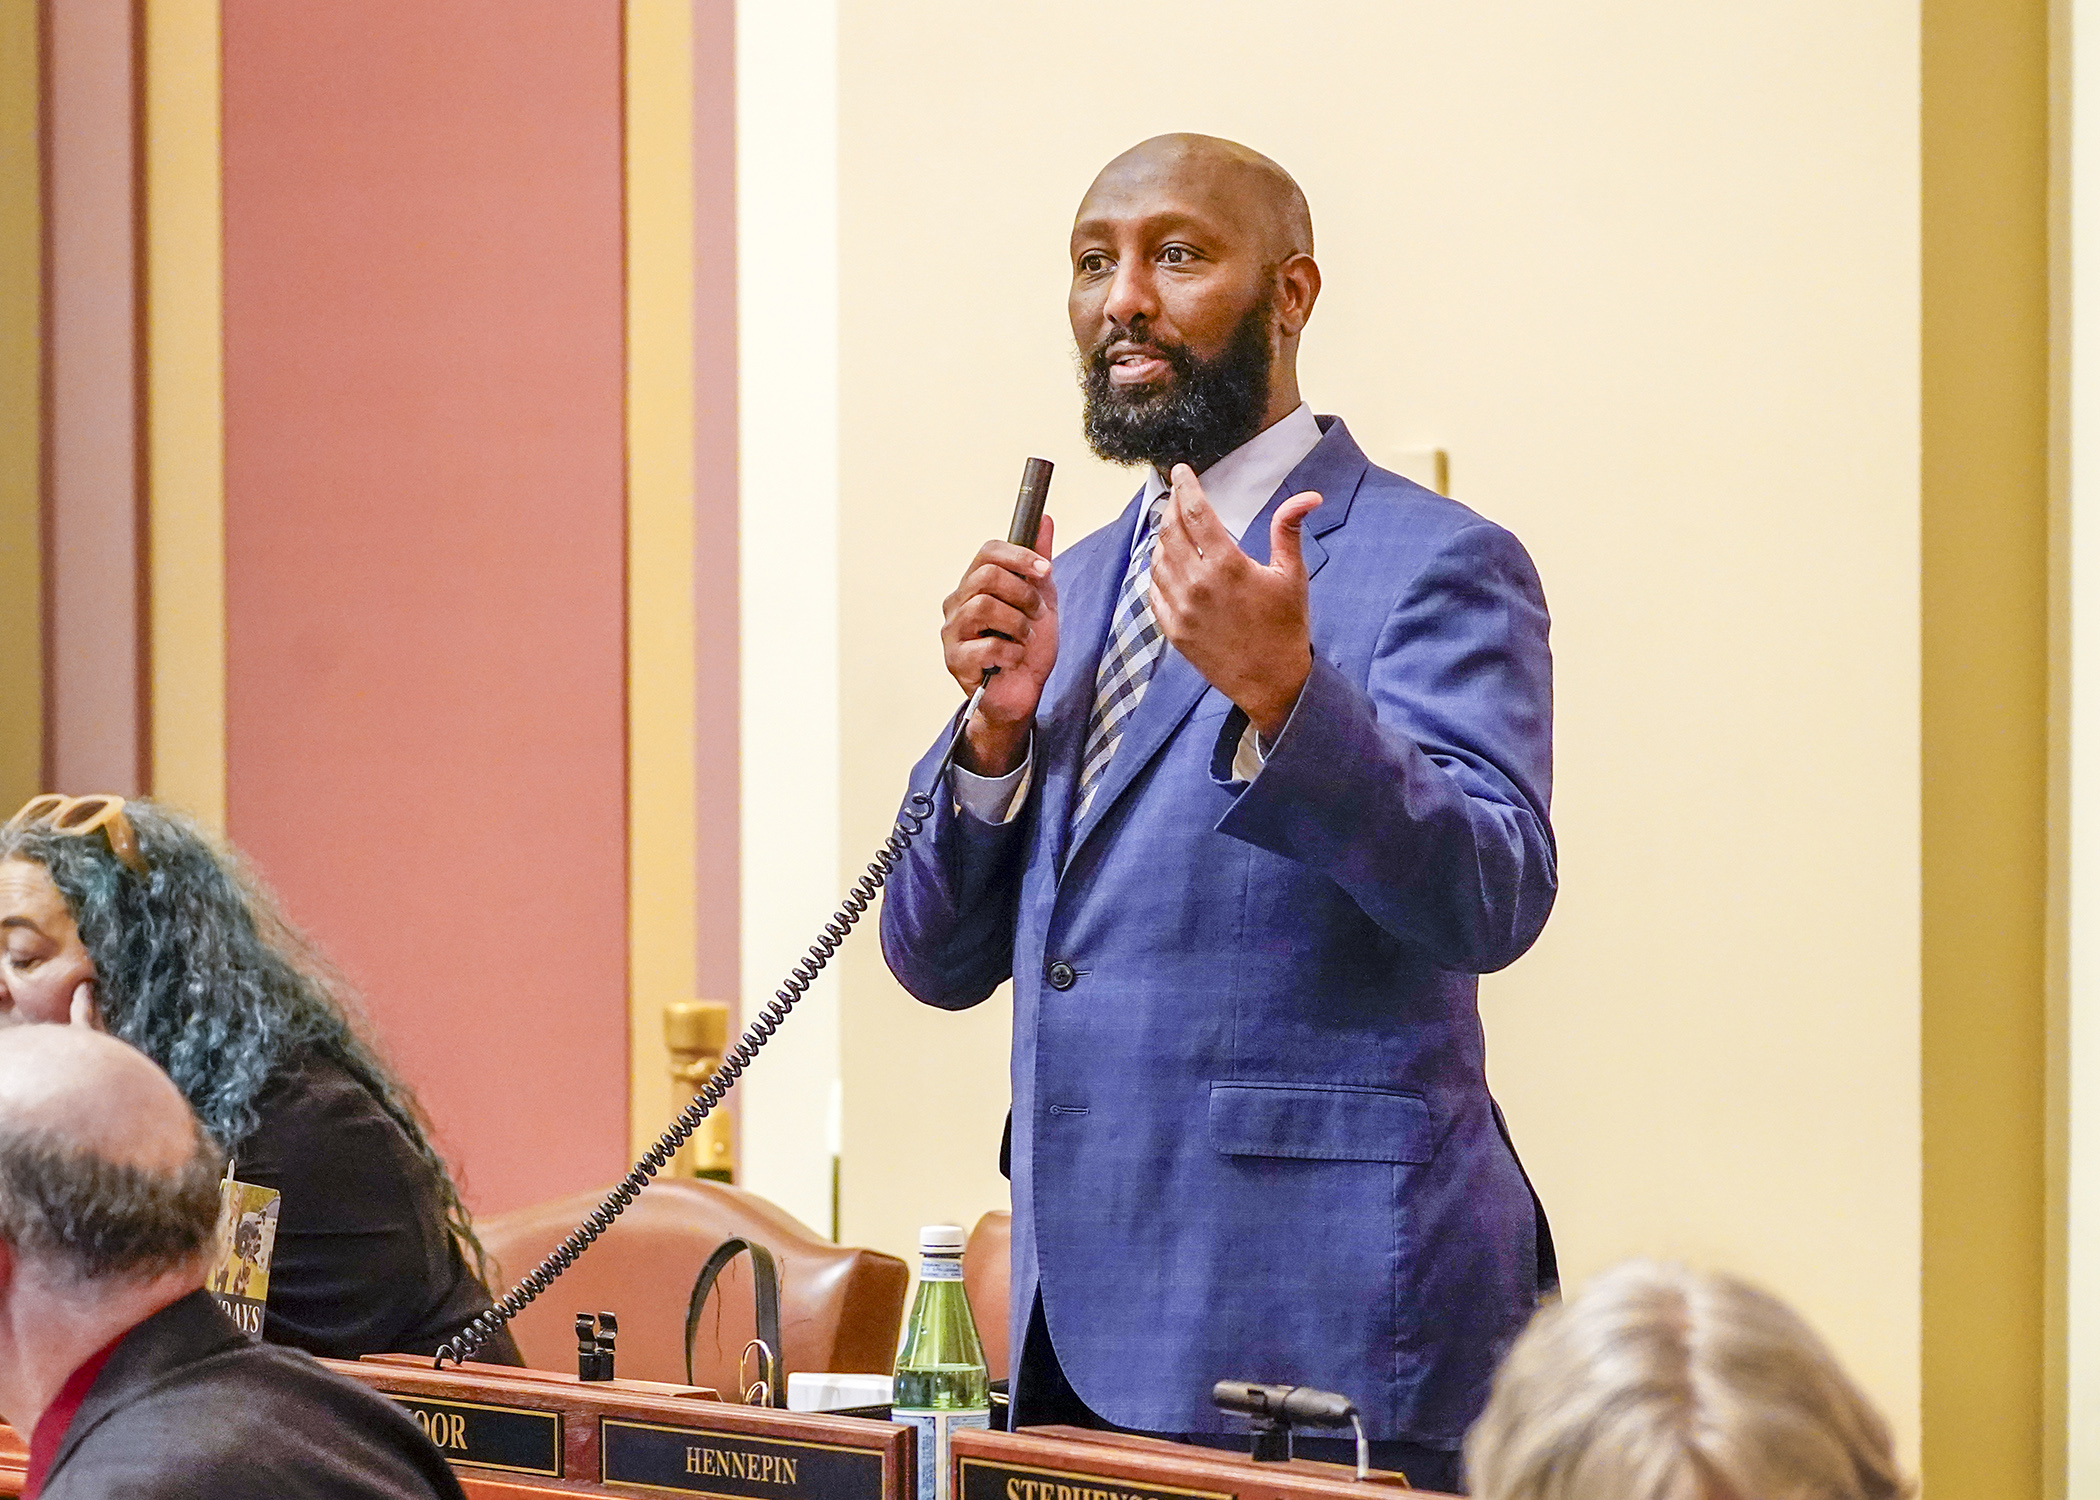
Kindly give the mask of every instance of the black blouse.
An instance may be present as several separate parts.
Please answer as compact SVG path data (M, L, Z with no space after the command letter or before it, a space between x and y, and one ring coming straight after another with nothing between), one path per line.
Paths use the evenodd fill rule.
M491 1305L491 1296L467 1265L447 1225L438 1175L380 1103L338 1063L307 1050L278 1072L256 1103L262 1123L236 1152L236 1178L281 1192L264 1327L265 1339L327 1357L350 1358L377 1352L431 1353ZM478 1361L523 1364L506 1328L474 1353Z

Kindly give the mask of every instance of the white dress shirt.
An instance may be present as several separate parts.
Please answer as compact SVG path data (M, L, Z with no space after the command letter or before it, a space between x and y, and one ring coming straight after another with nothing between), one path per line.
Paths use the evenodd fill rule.
M1322 433L1308 403L1301 406L1225 456L1200 475L1205 499L1234 538L1240 539L1276 491L1321 439ZM1032 783L1032 742L1021 766L1001 777L984 777L957 766L951 769L952 792L960 808L986 822L1004 823L1021 809ZM1250 722L1236 751L1233 768L1235 778L1251 781L1265 761L1254 726ZM1142 522L1156 499L1170 486L1155 468L1148 471L1138 514L1140 523L1132 537L1132 553L1146 535Z

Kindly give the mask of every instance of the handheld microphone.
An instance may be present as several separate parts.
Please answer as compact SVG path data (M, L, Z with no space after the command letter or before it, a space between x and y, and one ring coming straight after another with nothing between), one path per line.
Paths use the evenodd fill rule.
M1025 459L1023 474L1008 535L1009 544L1033 548L1047 501L1048 490L1054 467L1052 461L1038 457ZM999 667L989 667L969 700L961 721L966 726L973 717L987 687L999 671Z
M1354 1403L1345 1396L1308 1387L1259 1384L1225 1379L1214 1384L1213 1401L1217 1407L1259 1419L1280 1420L1295 1425L1335 1428L1349 1426L1358 1413Z
M1053 461L1031 456L1026 461L1011 525L1007 540L1014 545L1033 548L1045 508L1050 481L1054 470Z

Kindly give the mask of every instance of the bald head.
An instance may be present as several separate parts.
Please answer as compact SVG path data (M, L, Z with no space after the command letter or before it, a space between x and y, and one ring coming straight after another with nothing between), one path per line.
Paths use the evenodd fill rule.
M1174 134L1147 139L1118 156L1099 172L1080 204L1069 241L1073 276L1067 308L1078 351L1088 440L1096 453L1115 462L1150 464L1163 475L1184 461L1199 473L1302 405L1296 374L1297 347L1320 290L1309 211L1297 184L1274 161L1239 144L1204 135Z
M181 1169L196 1148L193 1116L187 1101L154 1063L128 1044L81 1026L22 1026L0 1030L0 1131L34 1134L58 1149L80 1152L117 1166L157 1173Z
M202 1258L215 1230L223 1156L166 1075L142 1054L122 1042L83 1027L52 1025L0 1029L0 1240L23 1261L43 1266L69 1285L105 1284L115 1290L179 1273L202 1280Z
M1273 160L1243 145L1216 137L1191 133L1171 133L1150 138L1122 153L1100 171L1082 202L1078 217L1085 221L1091 208L1149 197L1188 197L1203 202L1224 218L1237 221L1257 236L1269 265L1278 264L1297 254L1312 255L1314 248L1309 205L1295 180Z

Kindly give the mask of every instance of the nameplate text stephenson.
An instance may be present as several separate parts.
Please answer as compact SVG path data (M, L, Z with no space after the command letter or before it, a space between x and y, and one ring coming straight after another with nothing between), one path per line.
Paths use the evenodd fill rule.
M405 1408L450 1463L557 1478L562 1476L562 1419L558 1413L394 1394L391 1398Z
M600 1424L603 1482L746 1500L884 1500L882 1450L669 1427L606 1418Z
M1178 1488L1149 1484L1125 1478L1058 1469L1049 1469L965 1456L959 1460L961 1485L958 1500L1235 1500L1231 1493Z

